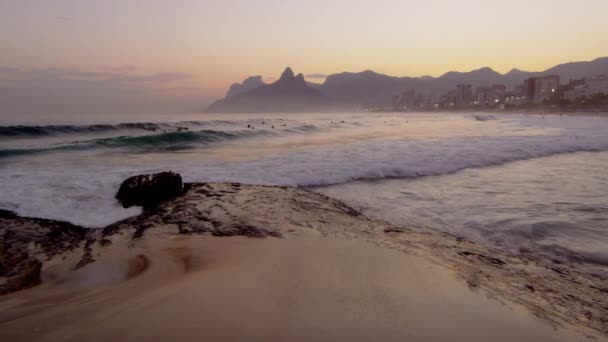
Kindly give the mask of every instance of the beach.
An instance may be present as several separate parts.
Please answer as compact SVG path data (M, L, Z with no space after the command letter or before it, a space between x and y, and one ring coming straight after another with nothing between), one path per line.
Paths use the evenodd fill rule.
M321 113L292 116L277 114L151 117L132 122L79 120L0 126L0 238L0 340L163 340L170 334L180 339L241 340L370 340L398 340L596 341L607 340L608 238L605 165L608 161L608 122L605 117L482 113ZM127 208L115 198L123 181L131 176L176 171L185 183L182 195L148 207L141 203Z
M608 342L608 85L608 0L568 1L353 1L45 1L1 0L0 5L0 335L0 342L283 341Z
M601 280L589 276L580 265L560 265L514 256L441 233L418 232L369 218L339 201L320 194L297 188L247 185L232 183L187 184L185 193L137 216L100 229L88 230L81 241L61 249L52 241L39 239L33 250L25 234L14 239L30 246L29 255L43 260L40 285L0 297L0 337L4 340L24 341L135 340L165 340L169 338L184 340L343 340L484 341L570 341L606 338L606 297ZM2 223L4 237L9 226L16 232L27 226L48 227L56 236L74 228L58 227L56 223L4 215Z

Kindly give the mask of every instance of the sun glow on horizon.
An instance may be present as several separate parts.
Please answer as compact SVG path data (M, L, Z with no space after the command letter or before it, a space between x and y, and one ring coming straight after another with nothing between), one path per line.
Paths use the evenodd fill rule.
M382 0L372 1L291 1L263 0L254 2L239 0L228 3L218 0L202 1L88 1L60 0L42 3L30 0L9 0L0 4L0 67L94 70L102 66L133 66L139 73L179 72L188 73L201 95L210 99L223 95L229 85L252 75L262 75L266 81L277 77L288 64L298 73L324 75L346 71L356 72L370 69L380 73L398 76L439 76L448 71L468 71L487 66L503 74L514 68L533 71L543 70L563 62L589 60L608 55L608 46L605 39L608 28L604 15L608 10L608 1L588 0L583 5L564 0L512 1L508 3L476 0L453 1L439 0L426 2ZM319 83L323 77L307 77L308 81Z

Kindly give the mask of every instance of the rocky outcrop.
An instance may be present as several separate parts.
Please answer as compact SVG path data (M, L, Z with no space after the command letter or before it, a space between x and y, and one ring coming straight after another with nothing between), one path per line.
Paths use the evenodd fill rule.
M0 209L0 295L32 287L41 283L41 272L45 262L57 257L63 259L69 254L73 263L68 268L78 270L95 261L96 252L111 243L111 237L116 234L125 234L132 242L142 238L148 229L155 229L171 234L204 234L221 237L230 236L243 236L255 238L281 237L281 232L232 217L217 217L198 207L196 203L214 204L213 199L220 199L228 193L224 191L213 191L213 187L203 184L182 184L182 179L179 174L171 172L163 172L156 174L134 176L124 181L117 195L122 201L123 205L141 205L146 209L141 215L124 220L103 228L85 228L66 222L37 218L22 217L13 212ZM233 188L239 190L239 185L234 184Z
M42 262L34 258L27 258L13 267L9 276L5 278L4 283L0 285L0 294L17 291L35 286L41 283L41 276Z
M528 308L536 315L557 325L570 324L594 330L608 336L608 289L605 269L575 261L558 261L527 254L509 255L485 246L437 232L396 227L384 222L370 219L342 202L317 193L298 188L222 183L187 184L181 195L144 210L142 214L100 229L86 229L63 222L31 218L22 218L10 212L0 211L0 294L32 286L39 282L40 269L49 257L58 262L65 262L68 269L85 268L104 252L105 245L121 241L133 246L150 238L161 238L175 239L178 233L185 242L187 236L199 234L218 237L239 235L256 238L272 237L305 238L326 236L331 238L360 239L383 247L423 256L450 268L476 291L484 291L488 296L518 303ZM141 259L136 273L145 271L147 260Z
M149 174L133 176L123 181L115 197L121 204L125 208L133 206L152 207L166 200L177 196L182 193L183 185L181 175L171 172L162 172L155 174Z
M40 283L40 273L44 260L68 251L74 250L80 247L88 234L94 231L65 222L35 218L28 218L20 217L11 211L0 210L0 295L34 286Z

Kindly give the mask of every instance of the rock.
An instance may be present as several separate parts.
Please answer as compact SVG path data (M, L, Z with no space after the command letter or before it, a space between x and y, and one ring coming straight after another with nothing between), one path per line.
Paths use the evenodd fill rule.
M384 232L387 233L404 233L404 230L400 228L392 227L391 227L384 229Z
M14 274L6 278L0 285L0 294L3 294L28 288L32 287L41 283L41 272L42 264L39 260L33 258L22 261L14 271L13 269Z
M276 231L272 231L265 229L256 227L251 225L244 224L237 224L232 226L227 227L223 227L214 229L211 233L213 236L222 237L240 236L244 236L252 238L265 238L269 236L279 238L283 237L281 233Z
M75 270L82 268L87 265L94 262L95 260L92 255L90 251L88 251L84 253L81 259L77 264L74 269Z
M18 217L16 213L13 212L8 210L0 209L0 218L4 218L11 219L16 218Z
M179 174L171 172L163 172L155 174L138 175L129 178L122 182L116 197L124 208L135 206L152 207L166 200L177 196L181 194L183 190L182 178Z

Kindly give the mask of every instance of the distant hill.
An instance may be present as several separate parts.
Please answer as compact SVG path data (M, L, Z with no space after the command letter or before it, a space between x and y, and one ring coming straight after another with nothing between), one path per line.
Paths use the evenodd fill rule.
M361 105L372 106L385 106L390 105L392 96L406 91L413 90L435 100L460 84L471 84L475 87L480 86L489 86L495 84L504 84L510 89L523 83L526 78L554 74L559 75L563 83L569 80L600 75L608 75L608 56L585 62L574 62L561 64L543 71L532 72L513 69L504 75L487 67L467 72L450 71L439 77L424 76L420 77L397 77L380 74L370 70L356 73L346 72L329 75L323 84L308 87L301 74L295 77L290 69L286 70L289 83L297 83L299 91L292 90L288 92L279 89L284 87L277 85L261 86L246 93L243 98L237 98L228 105L226 99L218 101L210 109L231 106L247 111L245 104L255 105L250 108L275 108L280 105L284 108L289 108L289 101L298 105L298 109L307 108L306 103L302 102L308 97L311 101L310 106L323 109L331 102L333 108L338 106L344 109L356 107Z
M318 90L307 85L302 74L295 76L291 68L287 67L278 81L270 84L263 84L247 91L239 92L243 89L244 81L240 87L236 87L236 91L230 92L228 96L210 105L208 109L209 112L230 112L234 113L245 112L298 112L321 111L329 109L330 103L329 99Z
M545 71L544 74L557 74L564 80L586 77L591 77L599 75L608 75L608 57L602 57L589 62L572 62L558 65Z
M226 98L234 97L235 96L247 92L265 84L262 80L262 76L251 76L244 80L241 84L237 83L232 84L227 93Z

